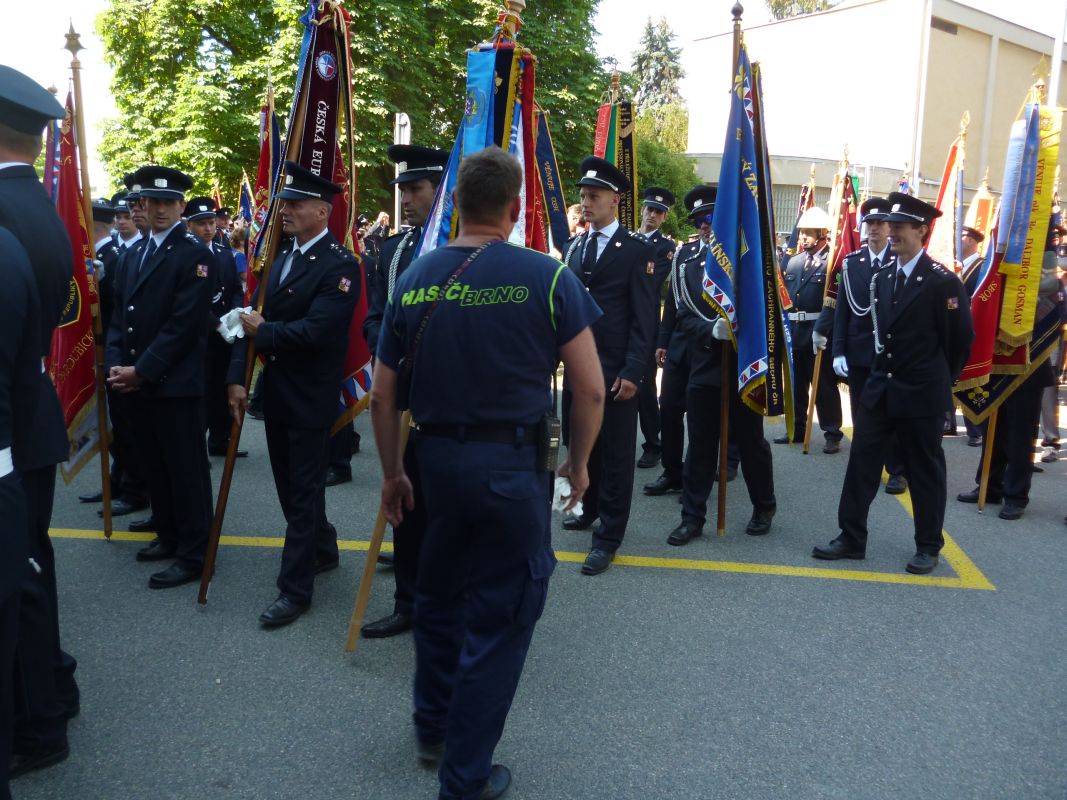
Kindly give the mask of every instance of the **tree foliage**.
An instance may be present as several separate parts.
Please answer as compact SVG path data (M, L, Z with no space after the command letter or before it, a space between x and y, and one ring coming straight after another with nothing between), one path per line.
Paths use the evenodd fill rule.
M663 105L682 102L678 81L685 76L681 64L681 49L673 45L674 35L664 17L654 25L649 17L637 49L633 55L633 73L639 84L635 100L642 110L650 110Z
M283 124L292 99L302 28L297 18L307 9L305 0L113 0L96 22L114 73L112 88L120 118L107 121L100 150L114 184L118 185L123 174L147 162L164 163L187 171L197 181L193 191L206 192L217 177L227 201L234 200L242 169L253 175L258 157L258 115L269 77L275 87L276 105ZM394 112L409 114L415 143L450 148L463 108L466 48L491 35L501 5L494 0L378 0L374 3L349 3L354 74L354 105L361 208L370 210L387 202L392 168L385 153L392 140ZM518 41L537 55L537 99L551 114L552 132L563 176L573 172L581 157L591 151L597 103L607 81L594 53L592 18L598 0L540 0L527 15Z
M687 221L682 199L687 192L701 182L696 172L694 161L683 154L666 146L655 138L643 137L638 133L637 149L638 153L638 176L641 189L650 186L656 186L668 189L675 195L677 202L668 214L662 228L665 233L679 241L684 241L693 232L693 228Z
M781 20L797 16L827 10L842 0L764 0L774 19Z

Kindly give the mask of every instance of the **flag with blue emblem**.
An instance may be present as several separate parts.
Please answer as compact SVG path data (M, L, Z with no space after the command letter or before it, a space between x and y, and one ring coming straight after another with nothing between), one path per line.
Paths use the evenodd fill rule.
M768 156L762 128L762 102L758 64L754 70L742 40L735 70L728 130L725 143L705 267L704 300L731 325L731 337L737 353L737 388L744 404L764 416L786 415L787 428L793 424L790 333L783 314L782 289L776 262L772 199Z

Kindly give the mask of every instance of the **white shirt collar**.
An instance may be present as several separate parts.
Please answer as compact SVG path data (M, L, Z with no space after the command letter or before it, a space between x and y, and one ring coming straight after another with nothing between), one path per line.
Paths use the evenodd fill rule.
M888 242L879 253L875 253L871 248L869 244L867 246L872 263L877 258L880 264L884 266L886 263L887 258L889 254L889 247Z
M977 251L970 256L966 257L962 263L963 268L967 268L983 257L980 251Z
M180 218L171 228L159 233L152 233L150 238L155 242L157 248L161 246L167 237L172 233L174 229L183 224Z
M910 279L912 273L918 261L925 251L924 249L920 249L920 251L909 261L903 264L898 264L898 269L904 272L906 279Z
M94 252L98 252L102 248L113 241L110 237L106 237L95 243L94 248Z
M307 253L309 249L310 249L328 233L328 228L326 228L316 236L306 242L302 245L297 246L295 250L299 250L302 255Z
M612 222L600 229L597 229L590 224L589 232L592 233L594 231L604 236L606 240L613 237L620 224L617 218L612 220Z
M138 230L131 238L127 239L123 239L119 235L119 242L127 247L131 246L142 238L142 233Z

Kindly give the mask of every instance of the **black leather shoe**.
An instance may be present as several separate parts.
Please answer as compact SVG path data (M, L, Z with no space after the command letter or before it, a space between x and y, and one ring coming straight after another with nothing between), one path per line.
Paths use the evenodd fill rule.
M13 753L10 760L9 775L11 779L17 778L30 772L50 767L67 759L69 755L69 746L65 743L58 747L36 750L25 753Z
M668 493L681 492L683 487L682 482L680 478L671 478L665 472L652 482L644 485L643 490L644 494L651 496L660 496Z
M773 439L773 443L778 444L789 444L791 443L788 435L781 435Z
M172 588L200 580L203 569L186 566L176 562L166 569L151 576L149 582L149 589L163 589Z
M1024 513L1024 507L1013 504L1009 502L1005 503L998 515L1000 519L1012 521L1020 519Z
M968 446L974 447L978 447L982 446L983 440L983 436L977 435L979 436L969 436L967 442Z
M352 481L352 475L350 471L346 473L340 470L329 468L326 477L325 485L326 487L338 485Z
M124 516L137 511L143 510L149 507L149 503L146 501L131 502L125 499L120 498L112 501L111 508L111 513L112 517ZM97 515L103 518L103 510L98 510Z
M259 617L260 623L265 627L281 627L294 621L310 608L310 604L298 604L284 595L280 595Z
M597 575L606 571L614 559L614 554L600 548L593 547L590 551L585 560L581 569L581 573L585 575Z
M833 440L826 440L822 449L823 454L837 454L840 450L840 441L835 439Z
M931 572L937 565L939 560L938 556L917 552L909 561L905 568L908 573L917 574L926 574Z
M979 496L979 487L975 487L974 489L968 492L958 494L956 499L960 502L974 504L978 502ZM987 491L986 502L988 503L997 504L1001 503L1003 499L1001 494L991 491Z
M689 541L702 535L702 527L693 522L688 522L684 521L671 531L667 539L668 544L674 546L681 546L686 545Z
M396 612L376 621L364 625L361 629L362 636L366 638L389 638L411 630L414 622L410 616Z
M208 452L210 456L224 457L228 454L228 444L220 446L208 444ZM244 458L248 456L248 451L240 449L236 451L236 458Z
M746 527L745 533L752 536L766 535L770 531L773 518L775 514L775 510L754 510L752 517Z
M855 546L839 538L832 540L826 547L815 546L812 552L812 556L817 559L824 560L837 560L846 559L863 560L865 557L865 552L856 548Z
M78 498L79 502L84 503L99 503L103 501L103 491L99 491L89 494L79 495Z
M589 529L596 521L598 517L590 516L580 516L582 517L569 516L562 521L562 529L569 531L580 531Z
M907 482L903 475L891 475L887 481L885 491L887 494L896 495L904 494L908 486Z
M129 523L128 528L130 532L140 533L145 532L155 532L156 528L154 517L150 516L139 520L134 520Z
M328 572L338 568L339 564L339 559L332 559L334 560L320 561L316 560L315 571L314 569L315 574L320 574Z
M433 767L437 765L443 756L444 750L444 741L429 743L417 740L417 758L420 764L425 767Z
M264 415L262 409L249 406L246 412L248 416L254 419L262 421L264 419Z
M165 543L157 537L147 545L138 550L136 557L136 561L147 562L163 560L174 558L176 554L176 545L169 543Z
M734 466L728 465L727 474L727 483L731 482L735 480L738 474L738 467Z
M479 800L496 800L502 796L510 786L511 780L511 775L509 769L502 765L496 764L492 765L490 775L479 797Z
M655 467L660 463L661 457L660 451L645 451L635 465L639 468L646 469Z
M381 566L392 567L395 565L395 557L394 553L390 552L379 551L377 559L377 564Z

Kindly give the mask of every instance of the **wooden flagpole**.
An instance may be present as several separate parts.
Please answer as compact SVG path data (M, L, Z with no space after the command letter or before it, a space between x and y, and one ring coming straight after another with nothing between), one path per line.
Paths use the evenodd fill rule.
M113 529L111 502L112 498L112 488L110 482L109 445L107 418L107 402L104 378L104 349L100 302L99 283L94 272L93 279L98 300L91 310L93 321L96 395L103 510L104 531L105 539L110 541ZM77 55L83 48L80 43L80 34L75 32L71 21L69 30L65 37L67 41L66 48L72 53L71 68L74 91L74 121L79 154L83 211L87 235L91 249L92 214L86 140L80 75L81 65Z
M999 406L992 411L987 419L987 425L983 442L983 447L978 500L977 506L980 513L984 512L987 496L993 448L995 444L995 438L997 419L999 410Z

